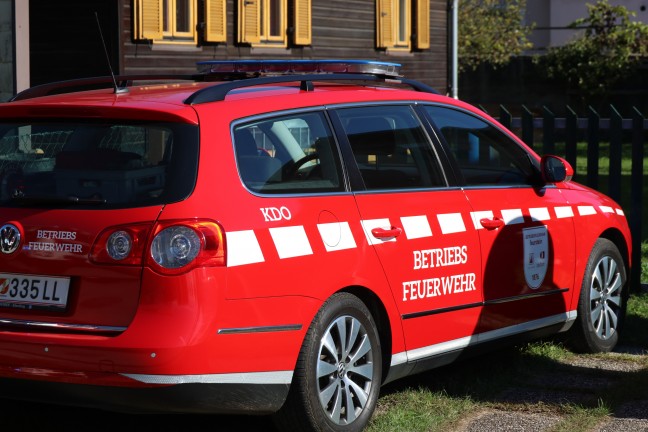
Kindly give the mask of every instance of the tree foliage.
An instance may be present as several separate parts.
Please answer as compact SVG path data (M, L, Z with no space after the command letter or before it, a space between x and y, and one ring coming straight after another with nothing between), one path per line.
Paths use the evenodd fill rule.
M578 89L583 95L590 96L605 94L615 84L635 68L642 59L648 56L648 25L630 20L634 14L624 7L610 5L607 0L599 0L594 4L587 4L589 15L570 24L570 28L585 28L580 36L563 46L550 49L546 55L538 58L539 63L545 67L549 77L563 80L572 88Z
M459 0L459 47L459 66L461 70L476 69L481 63L488 63L496 67L506 65L512 57L533 46L527 38L533 27L522 24L527 0L509 0L505 1L497 0Z

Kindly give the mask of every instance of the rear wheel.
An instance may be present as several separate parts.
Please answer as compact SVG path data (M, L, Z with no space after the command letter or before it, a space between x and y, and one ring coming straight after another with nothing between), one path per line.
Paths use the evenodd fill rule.
M589 257L579 299L577 321L572 329L571 341L574 348L579 351L593 353L611 351L618 342L619 330L625 315L626 281L626 273L623 259L614 243L606 239L598 239Z
M378 334L371 314L362 301L350 293L338 293L331 297L323 306L316 316L307 333L297 363L289 396L283 407L274 417L281 430L300 431L329 431L342 432L361 431L367 424L375 408L379 392L382 370L382 359Z

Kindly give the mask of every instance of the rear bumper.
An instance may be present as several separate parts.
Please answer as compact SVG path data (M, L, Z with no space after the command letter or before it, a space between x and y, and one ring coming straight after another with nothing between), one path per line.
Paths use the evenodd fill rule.
M0 378L0 397L19 400L77 406L129 413L182 413L237 414L268 414L277 411L283 404L288 394L289 384L203 383L193 383L148 387L115 387L6 378Z

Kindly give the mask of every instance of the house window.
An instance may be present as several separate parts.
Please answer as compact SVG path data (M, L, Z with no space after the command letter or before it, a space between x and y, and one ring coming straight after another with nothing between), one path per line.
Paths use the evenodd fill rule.
M195 35L195 26L191 25L195 22L194 13L195 15L195 5L193 0L162 0L163 12L163 38L173 40L187 40L194 41Z
M376 36L377 47L392 50L426 49L430 47L430 0L376 0L377 29Z
M203 40L207 42L226 42L226 0L203 0L204 9L198 9L198 0L135 0L133 4L133 40L146 40L156 43L183 44L196 44L198 40L197 27L199 20L205 23L205 29Z
M286 47L290 43L294 45L309 45L311 41L311 0L242 0L238 0L238 20L238 42L259 46L269 46ZM289 1L293 13L289 17ZM293 30L290 35L288 31L289 26Z

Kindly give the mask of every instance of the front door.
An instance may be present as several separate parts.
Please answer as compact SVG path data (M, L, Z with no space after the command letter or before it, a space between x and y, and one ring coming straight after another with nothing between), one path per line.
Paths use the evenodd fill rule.
M465 193L472 207L470 224L479 234L483 259L482 268L484 279L484 311L480 326L480 332L506 328L513 333L560 322L567 318L574 282L575 251L574 238L574 211L556 186L542 184L534 157L522 146L497 127L469 113L438 106L424 107L454 156L465 182Z

